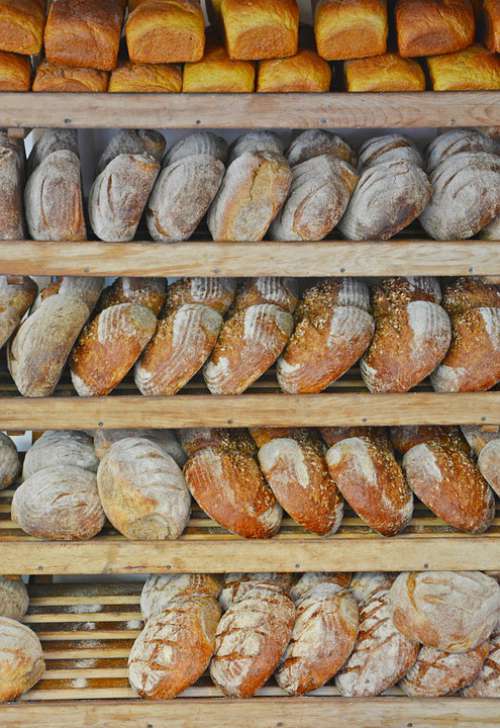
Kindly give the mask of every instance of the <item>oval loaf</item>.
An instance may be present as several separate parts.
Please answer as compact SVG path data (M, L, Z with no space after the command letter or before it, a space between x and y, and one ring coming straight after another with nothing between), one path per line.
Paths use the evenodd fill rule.
M27 479L44 468L53 466L72 465L92 472L97 473L98 461L91 437L85 433L80 431L48 430L40 437L26 453L23 465L23 479Z
M180 279L168 286L167 295L166 311L174 310L186 304L204 304L223 316L227 312L234 300L236 285L236 280L227 278L216 278L194 277Z
M170 574L158 576L150 576L145 583L141 595L140 602L142 615L146 620L168 609L168 604L174 599L196 597L210 597L217 599L221 590L221 582L218 577L205 574Z
M299 580L294 584L290 590L290 596L296 604L306 597L320 584L328 584L331 588L335 587L340 591L349 587L352 579L352 574L348 572L307 572L301 576Z
M377 591L387 591L391 587L396 576L387 572L356 572L352 577L350 585L352 593L358 604L362 604L371 598Z
M35 283L31 278L24 276L0 276L0 348L4 346L17 328L22 318L35 299L37 291L37 287Z
M23 190L24 178L23 161L17 148L7 140L0 139L0 240L24 240L25 234L23 199Z
M28 609L29 605L29 597L27 589L24 583L20 578L14 577L8 577L0 576L0 616L21 621Z
M166 282L164 278L121 277L116 279L112 285L104 289L98 303L98 312L117 304L132 303L149 308L157 317L164 306L166 299Z
M268 586L273 590L279 591L289 595L294 579L294 575L289 573L230 573L224 575L224 585L219 598L220 603L224 611L227 610L232 603L240 600L248 591L252 590L257 586Z
M471 683L478 677L489 651L489 642L484 642L474 649L460 654L447 652L424 646L420 651L416 662L401 681L400 686L405 694L410 697L438 697L452 694Z
M321 129L308 129L297 136L290 145L287 151L287 156L289 164L293 167L317 156L327 154L344 161L353 166L356 166L356 155L349 145L339 136L329 131Z
M35 685L40 679L45 671L45 667L40 640L33 630L15 620L5 617L0 617L0 702L12 701Z
M175 461L181 468L187 457L172 430L161 429L116 429L106 430L100 429L94 432L94 445L97 458L101 460L115 442L130 437L135 438L139 437L151 440L164 449Z
M225 164L228 153L228 146L226 141L221 137L210 132L205 131L201 131L190 134L179 141L171 147L165 155L164 166L169 166L187 157L198 155L209 155Z
M15 481L18 475L20 468L20 462L16 447L13 441L5 434L0 432L0 490L4 489L12 485Z
M400 160L405 160L418 166L423 168L423 160L420 153L410 140L403 136L398 134L389 134L372 138L363 144L359 152L359 168L364 170L375 165Z
M483 477L493 489L500 498L500 439L494 439L486 444L479 454L478 465L480 471Z
M97 166L97 175L101 174L111 161L121 154L132 155L149 155L159 162L161 161L165 151L166 145L165 139L160 132L153 130L122 129L115 133L99 158Z

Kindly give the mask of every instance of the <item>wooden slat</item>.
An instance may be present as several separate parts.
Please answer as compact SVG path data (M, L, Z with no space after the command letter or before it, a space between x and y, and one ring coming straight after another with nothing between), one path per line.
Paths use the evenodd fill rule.
M146 423L153 428L278 426L321 426L433 424L498 424L500 420L500 391L481 393L440 394L423 392L404 394L381 394L355 393L308 395L297 396L281 394L246 394L239 396L182 395L171 397L114 396L102 398L73 398L59 397L32 399L17 397L0 397L0 429L16 428L37 429L72 429L77 422L79 429L116 428L141 428Z
M439 242L415 239L384 242L327 241L307 243L235 243L193 242L165 244L148 242L115 243L91 242L84 243L16 241L0 242L0 270L5 274L44 275L83 275L102 276L121 275L144 276L250 276L275 275L299 277L330 276L467 275L484 275L491 273L496 261L500 261L500 242L470 241Z
M497 92L469 92L447 93L427 92L421 93L350 94L346 93L312 94L91 94L2 93L0 105L0 127L163 128L317 128L342 127L361 128L493 126L500 125L500 106Z

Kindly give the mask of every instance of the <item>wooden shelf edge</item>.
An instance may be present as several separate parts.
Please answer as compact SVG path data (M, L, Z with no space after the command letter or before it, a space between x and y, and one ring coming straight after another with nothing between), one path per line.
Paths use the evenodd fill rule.
M2 274L107 276L116 275L149 276L267 276L272 269L274 275L298 277L329 276L387 276L410 275L444 276L467 275L492 275L500 272L493 267L500 261L500 242L474 241L436 241L415 239L384 242L327 241L304 243L286 243L265 241L260 243L218 243L210 241L175 243L132 242L127 243L83 242L50 242L16 241L0 242L0 270Z
M16 430L71 429L77 422L80 429L142 428L146 425L153 428L220 427L248 427L253 426L292 427L396 425L418 424L453 425L475 424L496 425L500 423L500 390L491 392L446 394L427 392L398 394L342 393L310 395L262 394L245 394L238 396L180 395L171 397L113 396L98 398L58 397L31 399L18 396L0 398L0 429Z
M255 540L209 538L205 539L151 542L101 539L79 542L9 540L0 542L0 557L4 572L12 575L73 574L77 565L78 574L117 574L241 572L267 571L274 572L345 571L496 570L500 562L500 537L496 535L472 536L460 534L437 537L406 535L390 538L378 536L359 538L336 536L327 539L313 538Z
M0 93L0 127L148 128L316 128L435 127L500 126L500 106L497 92L480 92L441 92L364 94L346 93L306 94L63 94L37 93Z
M257 698L245 700L213 699L177 699L166 702L127 700L50 702L46 703L24 703L2 706L2 728L66 728L70 725L74 728L93 728L97 725L120 728L178 728L185 726L191 728L232 728L236 725L243 727L276 728L329 728L334 725L338 728L351 728L356 725L365 728L405 728L409 726L428 728L432 726L474 728L500 725L498 701L483 699L446 698L438 699L415 699L389 697L365 699L307 697L301 698L284 697L280 698Z

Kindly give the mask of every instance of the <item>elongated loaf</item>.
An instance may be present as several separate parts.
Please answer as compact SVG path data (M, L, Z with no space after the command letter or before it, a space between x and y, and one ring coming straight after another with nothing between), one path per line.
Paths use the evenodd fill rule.
M451 53L465 48L473 43L475 32L475 22L472 4L469 0L452 0L443 3L439 0L398 0L395 13L399 52L403 57L412 56L430 56Z
M40 640L33 630L13 619L5 617L0 617L0 702L12 701L31 688L40 680L45 670L45 665Z
M173 599L197 597L210 597L217 599L223 585L219 577L206 574L168 574L170 575L150 576L145 583L141 595L140 602L142 615L146 620L166 610Z
M327 60L341 60L371 56L376 56L385 53L387 45L388 23L386 0L346 0L340 3L335 0L318 0L315 10L314 28L318 53Z
M475 45L456 53L427 58L427 63L432 84L433 90L437 91L500 90L500 61L498 54L490 52L480 45Z
M0 50L29 56L39 54L42 48L43 34L45 23L45 2L41 0L2 0L0 7Z
M15 491L12 503L12 519L27 533L33 536L55 540L89 540L102 530L105 520L104 512L99 498L95 473L83 469L73 465L55 465L40 470L22 483Z
M397 452L402 455L406 454L409 450L418 445L430 442L437 443L445 447L450 447L461 451L470 456L470 448L461 432L460 428L449 426L433 426L425 425L413 426L409 426L390 427L390 437L392 445Z
M161 540L178 538L184 530L189 519L191 499L181 470L170 455L157 444L144 438L127 438L115 442L100 462L97 478L100 499L106 515L115 528L129 539Z
M27 589L23 581L17 577L8 577L0 576L0 616L21 621L28 609L29 603L29 597Z
M466 425L459 427L462 433L469 446L478 458L482 450L489 442L498 438L498 432L492 431L484 431L482 427L477 425Z
M44 468L55 466L73 465L91 472L97 473L98 461L91 437L85 433L80 431L48 430L36 441L26 454L23 464L23 479L27 479Z
M214 682L227 696L242 698L251 697L269 678L275 670L291 638L295 617L295 608L290 598L277 588L270 585L257 585L231 604L221 619L217 628L215 651L210 667L210 674Z
M291 57L260 61L258 69L257 86L257 92L264 93L288 93L292 92L315 93L327 93L330 89L333 75L330 65L311 49L300 49L297 54Z
M71 355L70 364L73 385L80 396L101 396L110 393L123 379L133 366L148 342L152 337L156 328L156 318L150 309L134 303L125 303L108 307L94 318L82 333Z
M500 498L500 439L497 438L487 443L480 453L478 460L478 467L483 477L493 489Z
M425 90L426 82L424 71L418 62L407 58L401 58L397 53L387 53L374 57L350 60L344 63L344 78L347 91L352 92L416 92Z
M79 158L78 132L74 129L41 129L34 141L32 148L28 158L28 175L32 173L37 166L51 153L55 151L66 150L73 152Z
M269 538L276 534L281 523L282 511L266 482L253 453L239 443L239 439L230 435L222 437L220 441L198 449L188 460L184 468L184 472L187 484L193 496L206 513L222 526L235 533L246 538Z
M207 154L215 158L224 163L227 161L228 153L228 144L223 138L211 132L203 131L192 133L176 142L167 152L164 159L164 166L171 165L186 157L202 154Z
M255 88L255 64L249 61L235 60L230 58L224 46L213 41L206 46L203 58L197 62L184 65L183 78L183 93L252 93Z
M32 307L31 314L38 309L46 299L57 294L69 296L76 298L84 302L91 313L96 305L103 286L103 278L89 277L64 276L66 277L58 277L44 288L42 288Z
M165 151L166 143L164 138L161 133L153 130L131 130L120 130L112 137L102 153L98 161L96 170L98 175L108 166L111 161L121 154L138 155L146 155L151 156L160 163Z
M135 438L139 437L151 440L165 450L175 461L181 468L186 460L186 455L174 433L170 430L148 429L133 430L123 429L116 429L106 430L100 429L94 432L94 447L97 458L101 460L115 442L130 437Z
M357 572L353 574L350 584L351 591L358 604L361 605L373 597L373 595L380 591L387 591L391 586L397 575L386 572Z
M167 292L167 298L165 310L169 312L187 304L203 304L223 315L228 311L234 300L236 287L236 280L227 278L213 278L196 277L192 278L182 278L169 285Z
M283 593L289 596L295 575L287 573L230 573L224 575L224 586L219 598L220 604L225 612L233 602L240 601L247 593L256 587L269 585L274 589Z
M420 651L416 662L401 681L400 686L406 695L410 697L438 697L452 694L464 687L471 684L479 675L489 652L489 642L484 642L474 649L460 654L454 654L428 647L423 647Z
M193 597L186 598L180 597L171 600L164 611L148 620L146 625L133 644L128 661L128 675L131 686L143 697L163 700L173 698L200 678L207 668L214 650L216 630L220 615L220 609L215 598Z
M21 92L25 92L30 91L32 71L31 66L30 59L24 56L5 52L0 50L0 91Z
M298 302L298 289L297 280L292 278L276 277L261 277L251 279L243 280L237 290L236 298L233 307L235 311L244 310L251 306L266 304L270 305L274 305L291 314L294 312Z
M383 134L385 135L370 138L361 147L359 151L359 159L358 164L361 169L366 169L375 165L395 161L400 161L405 160L420 167L424 166L422 156L416 146L405 136L398 134Z
M5 433L0 433L0 490L8 487L14 483L20 470L20 462L16 447L13 441Z
M44 301L37 311L24 320L9 345L8 354L8 367L18 389L24 396L33 397L49 396L54 392L72 348L90 313L86 304L82 300L69 295L57 294Z
M429 173L433 171L440 164L450 157L463 152L485 152L489 154L496 154L496 143L490 136L478 130L470 129L453 129L445 133L438 135L428 146L426 152L426 166Z
M400 633L393 623L391 617L390 592L386 589L379 589L362 603L360 607L358 639L350 657L335 678L335 685L343 697L369 697L378 695L398 682L415 663L419 650L419 645L415 640Z
M406 482L402 471L388 443L366 437L356 437L343 440L329 448L326 458L331 477L349 504L369 526L385 536L393 536L406 527L411 520L413 509L413 495Z
M229 55L232 59L257 60L269 58L282 58L296 54L298 49L299 13L298 5L296 0L273 0L272 4L265 0L252 0L248 3L243 0L223 0L220 4L220 12L226 40L226 44Z
M31 278L24 276L0 276L0 348L4 346L18 326L22 318L35 299L37 288L36 284Z
M101 93L106 92L108 88L109 76L108 72L100 71L95 69L77 68L49 63L44 59L37 68L32 88L33 92L70 93Z
M297 582L292 587L289 591L292 599L297 604L305 598L319 585L327 584L330 587L336 587L338 592L348 588L351 584L352 574L348 572L307 572L301 576Z
M0 189L2 193L0 197L0 240L22 240L25 236L23 193L24 175L23 160L17 147L7 139L0 138Z
M276 133L272 131L261 130L247 132L238 137L231 145L228 162L231 163L245 152L255 153L260 152L270 152L279 155L283 155L285 146L284 140Z
M148 308L155 316L159 315L166 301L166 280L161 278L121 277L116 279L112 285L104 289L98 303L98 310L102 311L112 306L120 304L136 304Z
M310 129L301 133L293 140L288 149L286 154L289 163L292 167L314 157L325 154L329 154L354 166L356 165L356 155L347 142L337 135L329 131L321 129Z
M108 92L113 93L181 93L183 84L183 74L179 66L171 64L156 64L134 63L127 61L123 61L112 71L109 81Z
M454 653L468 652L487 640L497 623L500 600L500 587L494 579L480 572L405 572L399 575L391 588L390 595L393 622L397 629L408 638L418 641L426 646Z

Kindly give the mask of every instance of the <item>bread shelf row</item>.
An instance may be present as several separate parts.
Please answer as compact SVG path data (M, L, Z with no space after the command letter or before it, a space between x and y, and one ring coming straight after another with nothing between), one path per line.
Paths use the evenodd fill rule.
M332 240L316 242L264 242L222 243L203 240L178 243L155 243L148 241L137 241L124 243L86 242L74 242L6 241L0 242L0 259L3 274L29 275L128 276L196 276L231 277L238 276L255 277L268 275L270 270L277 276L307 277L324 276L382 276L421 275L425 276L494 275L495 262L500 256L500 242L478 241L473 240L437 242L417 237L387 241L356 242L341 240Z
M296 128L364 128L494 126L500 125L500 103L497 92L422 92L418 93L350 94L345 93L313 94L104 94L35 94L1 93L0 127L15 128L49 127L54 128L169 128L173 129Z

